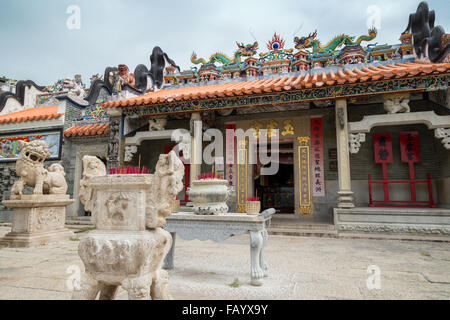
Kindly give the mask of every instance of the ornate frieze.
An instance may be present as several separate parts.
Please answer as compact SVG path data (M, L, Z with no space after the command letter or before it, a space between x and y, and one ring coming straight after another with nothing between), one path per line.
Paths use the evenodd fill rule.
M380 233L384 234L388 233L401 234L410 233L408 234L429 235L450 235L450 228L442 227L411 226L399 225L401 226L378 224L338 224L338 231L345 232L352 232L375 233Z
M202 110L205 111L222 110L232 108L240 108L252 106L259 106L275 104L295 103L319 100L332 100L342 98L346 98L369 95L416 91L427 91L444 90L448 88L450 81L450 74L444 74L442 75L433 75L425 77L420 77L404 79L395 79L379 81L341 85L330 87L298 90L273 94L246 96L226 97L217 99L197 100L169 103L153 104L150 106L137 106L124 109L125 115L139 116L193 112Z

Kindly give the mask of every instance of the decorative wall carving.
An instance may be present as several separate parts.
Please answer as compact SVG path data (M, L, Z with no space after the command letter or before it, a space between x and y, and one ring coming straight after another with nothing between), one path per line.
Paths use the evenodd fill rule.
M338 224L338 231L351 232L378 233L382 233L384 234L389 233L393 233L397 234L402 233L418 234L423 235L450 235L450 228L443 227L409 226L396 226L392 225L372 224L350 224Z
M149 131L161 131L165 130L165 126L167 125L167 118L153 118L148 121L149 125Z
M361 143L365 142L366 137L365 134L366 133L358 133L354 134L349 134L349 139L350 153L355 154L359 152L361 145Z
M130 162L132 159L134 155L137 151L137 146L125 146L124 159L125 162Z
M384 102L384 108L389 114L400 113L406 113L410 112L409 101L409 99L402 99L399 97L392 97L394 98L386 99Z
M435 137L438 139L442 139L441 141L444 147L448 150L450 150L450 128L436 128L435 131Z
M108 163L108 168L120 166L120 131L121 117L114 116L110 116L109 138L108 153L107 157Z

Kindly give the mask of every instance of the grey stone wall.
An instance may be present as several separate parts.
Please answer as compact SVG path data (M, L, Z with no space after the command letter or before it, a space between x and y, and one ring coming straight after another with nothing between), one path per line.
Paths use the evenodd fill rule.
M15 172L15 163L6 163L0 165L0 221L11 221L12 211L8 209L1 204L1 201L9 199L10 195L10 191L12 186L17 179L17 176Z
M81 155L88 154L98 156L100 155L90 150L99 150L103 148L106 157L106 153L108 142L108 136L101 136L99 137L85 137L64 139L63 148L63 158L61 162L65 169L66 175L66 180L68 184L68 194L77 202L67 207L66 214L69 217L84 215L84 211L83 206L79 204L79 200L75 189L78 184L82 174ZM78 171L76 170L78 165L79 167Z

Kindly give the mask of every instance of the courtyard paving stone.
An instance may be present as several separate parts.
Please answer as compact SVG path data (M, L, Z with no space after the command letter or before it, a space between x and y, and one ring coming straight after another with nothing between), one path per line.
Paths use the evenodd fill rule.
M350 299L450 299L450 243L446 242L316 238L281 236L270 236L265 252L270 274L262 287L250 286L249 235L232 237L223 243L216 243L209 241L184 241L178 237L176 241L175 258L175 269L170 271L170 291L175 299ZM0 249L0 299L71 299L71 291L67 284L70 274L68 267L76 265L83 271L83 265L77 254L78 242L70 240L33 248L12 248L4 247ZM381 289L368 290L366 283L368 276L367 267L371 265L377 265L381 271ZM120 289L117 299L127 299L126 292ZM1 226L0 237L10 231L9 227ZM229 286L237 279L237 286Z

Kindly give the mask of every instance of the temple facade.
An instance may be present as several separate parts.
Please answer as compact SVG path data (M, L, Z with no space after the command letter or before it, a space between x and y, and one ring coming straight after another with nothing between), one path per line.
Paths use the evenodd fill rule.
M40 133L51 128L59 132L61 154L53 159L61 161L66 170L71 193L77 200L82 155L96 155L106 162L110 169L125 166L154 168L160 154L175 149L185 162L184 190L178 196L183 207L190 207L188 187L200 174L211 173L223 175L234 191L228 203L230 211L244 213L248 197L259 197L262 209L275 208L278 214L301 223L305 221L334 225L337 232L450 236L450 60L448 34L429 31L434 28L421 16L428 16L429 9L421 4L399 36L399 43L394 45L372 43L378 34L374 28L359 37L340 35L323 44L318 39L318 31L292 39L293 46L288 46L288 40L275 33L260 53L258 41L246 45L238 42L236 52L231 56L216 52L207 59L191 55L192 68L183 71L157 46L152 53L150 71L143 65L138 65L132 74L126 65L106 68L103 76L94 76L88 90L75 78L73 84L65 84L68 91L48 90L36 94L34 108L23 108L29 112L56 105L54 126L40 126L41 122L30 123ZM71 218L87 215L78 201L66 211ZM0 135L9 134L2 122L0 114ZM11 110L4 117L18 117ZM22 131L12 133L21 135L30 129L24 127ZM426 47L414 45L429 40Z

